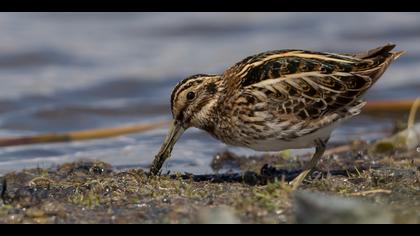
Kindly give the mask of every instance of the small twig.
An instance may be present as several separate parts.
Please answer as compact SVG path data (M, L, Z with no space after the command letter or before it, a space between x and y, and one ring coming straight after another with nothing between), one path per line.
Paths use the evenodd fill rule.
M370 190L359 192L349 194L349 195L354 196L363 196L371 194L382 193L389 194L393 192L391 190L381 189L376 189L374 190Z
M354 145L352 144L345 144L347 145L343 145L336 147L328 149L324 152L324 156L329 156L335 154L341 153L353 150L354 149Z
M354 166L354 168L360 178L362 176L360 172L357 167L358 166Z
M412 105L410 109L410 111L408 120L407 125L409 130L410 129L414 126L416 114L419 106L420 106L420 97L418 97Z
M389 111L405 111L409 110L412 106L414 102L413 100L382 100L380 101L368 101L368 103L364 106L363 111L366 112L370 112Z
M348 152L354 150L361 149L359 148L363 147L364 143L360 141L355 141L349 144L345 144L340 146L334 147L328 149L324 152L324 156L328 156L336 154L339 154L344 152Z
M106 128L93 129L80 131L74 131L66 133L56 133L36 135L19 137L9 138L0 138L0 147L12 146L34 144L44 143L63 142L67 142L81 140L96 139L107 138L126 134L142 132L161 127L169 123L168 121L161 121L154 123L147 124L143 124L127 125L118 127Z

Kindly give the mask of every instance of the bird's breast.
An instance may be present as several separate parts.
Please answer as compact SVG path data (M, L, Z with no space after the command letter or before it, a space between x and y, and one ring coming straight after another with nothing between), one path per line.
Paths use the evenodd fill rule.
M288 149L297 149L310 148L315 146L315 142L318 138L323 140L329 137L334 129L335 129L339 122L336 122L320 128L312 132L301 136L297 136L292 138L286 138L285 134L289 130L278 130L270 133L270 135L265 135L263 131L259 132L249 133L243 131L245 130L233 130L225 129L215 135L213 134L216 138L225 143L236 146L245 147L258 151L280 151Z

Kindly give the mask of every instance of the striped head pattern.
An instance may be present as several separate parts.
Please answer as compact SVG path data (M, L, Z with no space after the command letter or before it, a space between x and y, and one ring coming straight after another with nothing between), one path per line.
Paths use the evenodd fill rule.
M216 75L198 74L189 77L183 80L176 85L171 95L171 109L174 120L180 122L184 128L193 127L199 128L205 126L212 110L217 102L219 95L221 80L221 75Z

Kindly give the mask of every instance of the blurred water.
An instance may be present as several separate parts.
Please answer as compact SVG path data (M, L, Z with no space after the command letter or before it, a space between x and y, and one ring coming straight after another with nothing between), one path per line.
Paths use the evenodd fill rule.
M228 66L247 56L267 50L293 48L337 52L354 52L369 49L388 42L396 43L399 49L408 50L407 54L392 66L366 96L370 99L387 98L413 98L420 94L420 81L418 77L420 70L420 14L416 13L0 13L0 136L4 137L112 126L129 123L158 121L170 117L169 98L172 87L180 80L189 75L197 73L220 73ZM104 160L120 168L149 166L167 131L163 128L144 133L100 140L0 148L0 174L13 170L38 166L48 167L54 164L86 158ZM232 150L241 154L253 154L250 150L228 147L201 131L191 128L175 147L173 157L166 165L165 169L202 173L210 173L209 162L214 154L226 150ZM392 128L391 117L375 118L361 116L348 122L335 132L333 141L338 142L356 138L375 139L385 134L381 130Z

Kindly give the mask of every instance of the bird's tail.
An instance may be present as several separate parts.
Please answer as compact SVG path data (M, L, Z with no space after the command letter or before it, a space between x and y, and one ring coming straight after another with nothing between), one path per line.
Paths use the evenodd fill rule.
M368 59L373 58L379 56L383 56L388 57L393 60L397 59L399 57L403 54L405 53L405 51L393 52L391 52L395 47L397 45L389 43L388 44L372 49L366 52L357 53L352 55L353 56L357 58L364 59Z
M376 65L370 69L358 72L358 74L368 76L372 81L372 85L379 79L388 68L394 60L398 59L402 55L406 52L405 51L391 52L391 50L395 48L395 44L386 44L386 45L370 50L364 53L360 53L352 55L363 60L370 61L369 63Z

